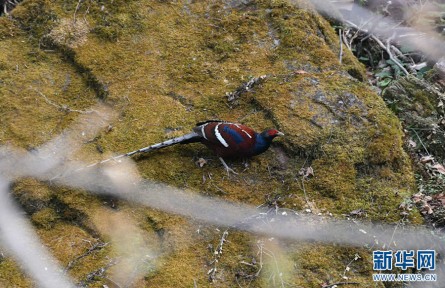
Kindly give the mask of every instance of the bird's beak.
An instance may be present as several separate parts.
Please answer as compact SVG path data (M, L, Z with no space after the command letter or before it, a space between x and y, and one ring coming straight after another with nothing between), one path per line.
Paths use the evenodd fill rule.
M281 132L277 131L279 132L275 135L280 136L284 136L285 134Z

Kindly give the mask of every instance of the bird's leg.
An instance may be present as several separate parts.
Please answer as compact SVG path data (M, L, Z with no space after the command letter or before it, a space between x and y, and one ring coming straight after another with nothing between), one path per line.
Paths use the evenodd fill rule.
M244 168L243 172L247 171L249 169L249 165L250 166L247 158L243 158L243 163L242 161Z
M236 175L238 175L238 173L236 172L227 165L222 157L219 157L219 158L221 162L225 168L229 176L230 175L230 171L231 172Z

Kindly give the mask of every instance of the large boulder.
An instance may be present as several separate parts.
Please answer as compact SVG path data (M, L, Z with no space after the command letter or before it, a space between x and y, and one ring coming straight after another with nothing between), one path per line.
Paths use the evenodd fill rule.
M402 148L402 133L399 121L364 81L364 69L347 50L339 63L339 40L331 26L306 3L291 4L285 1L67 1L27 0L11 11L12 19L1 18L7 28L0 28L0 108L1 114L0 143L31 149L53 138L98 101L105 102L119 113L118 119L96 137L87 141L76 157L88 163L133 150L189 132L196 122L216 118L240 122L259 130L273 126L286 135L267 152L248 161L247 169L242 161L227 161L240 175L228 177L216 158L204 147L198 144L172 147L137 158L137 167L142 177L210 196L255 205L265 204L334 217L341 217L354 211L364 219L395 222L403 218L417 222L416 214L399 210L399 205L413 193L413 175L409 161ZM288 245L286 254L273 239L258 240L251 234L230 231L215 273L214 250L220 242L223 230L160 211L137 206L106 197L93 196L84 191L58 187L32 179L22 179L14 184L14 195L33 222L42 240L81 285L112 285L105 276L123 285L124 280L138 287L208 286L210 274L216 286L230 287L255 281L254 286L268 287L278 279L272 256L280 257L285 281L304 287L319 287L323 283L340 281L346 265L358 255L348 276L355 282L372 284L370 251L317 244ZM127 243L149 244L159 260L142 262L143 277L133 277L131 271L117 279L109 275L119 259L112 240L113 230L129 225L136 231ZM31 285L11 260L0 260L0 283L23 287ZM229 103L226 95L251 79L265 75L265 79ZM270 265L258 274L259 252L267 245ZM199 157L208 160L201 169L196 163Z

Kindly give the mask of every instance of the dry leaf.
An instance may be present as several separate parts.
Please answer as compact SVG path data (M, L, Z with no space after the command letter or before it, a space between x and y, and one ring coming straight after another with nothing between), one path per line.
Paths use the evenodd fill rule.
M414 195L413 194L412 201L415 203L417 203L421 201L422 200L422 196L415 196L418 194Z
M433 214L433 209L431 208L432 207L428 205L427 208L428 208L427 213L427 214L431 215L429 214Z
M305 178L306 176L306 178L310 176L314 176L314 171L312 167L311 166L307 168L305 173L304 176Z
M199 158L196 162L197 165L202 168L206 163L207 165L207 160L206 160L203 158Z
M441 194L435 195L433 197L434 199L441 202L442 205L445 206L445 197L444 193L439 193Z
M365 214L365 211L362 209L357 209L352 211L348 214L351 216L361 216Z
M443 165L439 164L436 164L431 167L434 168L440 173L440 174L445 175L445 167Z
M304 167L299 170L298 174L304 178L309 178L310 176L314 176L314 171L312 167L310 166L311 167L304 168Z
M421 157L420 162L422 163L426 163L434 160L434 157L430 155L425 156Z
M433 213L433 210L429 204L425 201L424 202L421 209L421 213L425 215L425 214L429 214L429 215Z
M412 141L414 140L409 139L408 143L409 147L415 148L417 146L416 142Z

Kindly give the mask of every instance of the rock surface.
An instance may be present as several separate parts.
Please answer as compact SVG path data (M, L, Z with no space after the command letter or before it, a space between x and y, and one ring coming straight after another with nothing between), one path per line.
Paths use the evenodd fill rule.
M88 163L133 150L189 132L196 122L216 118L240 122L259 130L273 126L287 135L266 153L249 160L247 170L240 160L228 163L241 174L228 178L216 158L200 144L173 147L136 158L137 168L143 177L214 197L255 205L267 204L339 217L360 209L367 219L395 222L401 219L399 204L412 194L414 181L409 161L402 148L402 132L399 122L382 100L364 82L364 69L347 50L341 66L338 59L339 45L334 29L305 3L293 4L283 1L122 1L71 1L27 0L11 11L11 18L0 17L0 111L2 118L0 129L0 143L31 149L55 137L97 102L105 102L120 114L118 119L107 129L86 143L76 157ZM284 243L231 230L212 285L208 279L214 252L225 228L208 226L184 218L105 197L92 196L86 192L48 185L33 179L21 179L14 184L14 195L33 222L42 239L78 284L91 287L112 286L113 282L143 287L202 287L210 286L231 287L250 284L256 287L271 287L281 272L286 282L305 287L319 287L324 283L340 281L346 265L359 254L347 276L353 281L373 288L371 253L365 249L303 243ZM158 260L141 263L144 277L133 277L131 273L115 273L122 267L113 262L119 255L114 241L106 245L116 232L132 237L122 242L137 247L148 245ZM10 258L0 259L0 285L31 287L31 283ZM263 81L229 104L225 95L251 79L266 74ZM260 259L258 247L266 247L270 252L263 270L256 278ZM303 191L301 167L312 167L314 176L304 181ZM204 157L208 163L201 168L194 162ZM274 266L271 254L280 259L280 269ZM407 219L418 222L418 216L412 212ZM105 274L96 272L105 267Z

